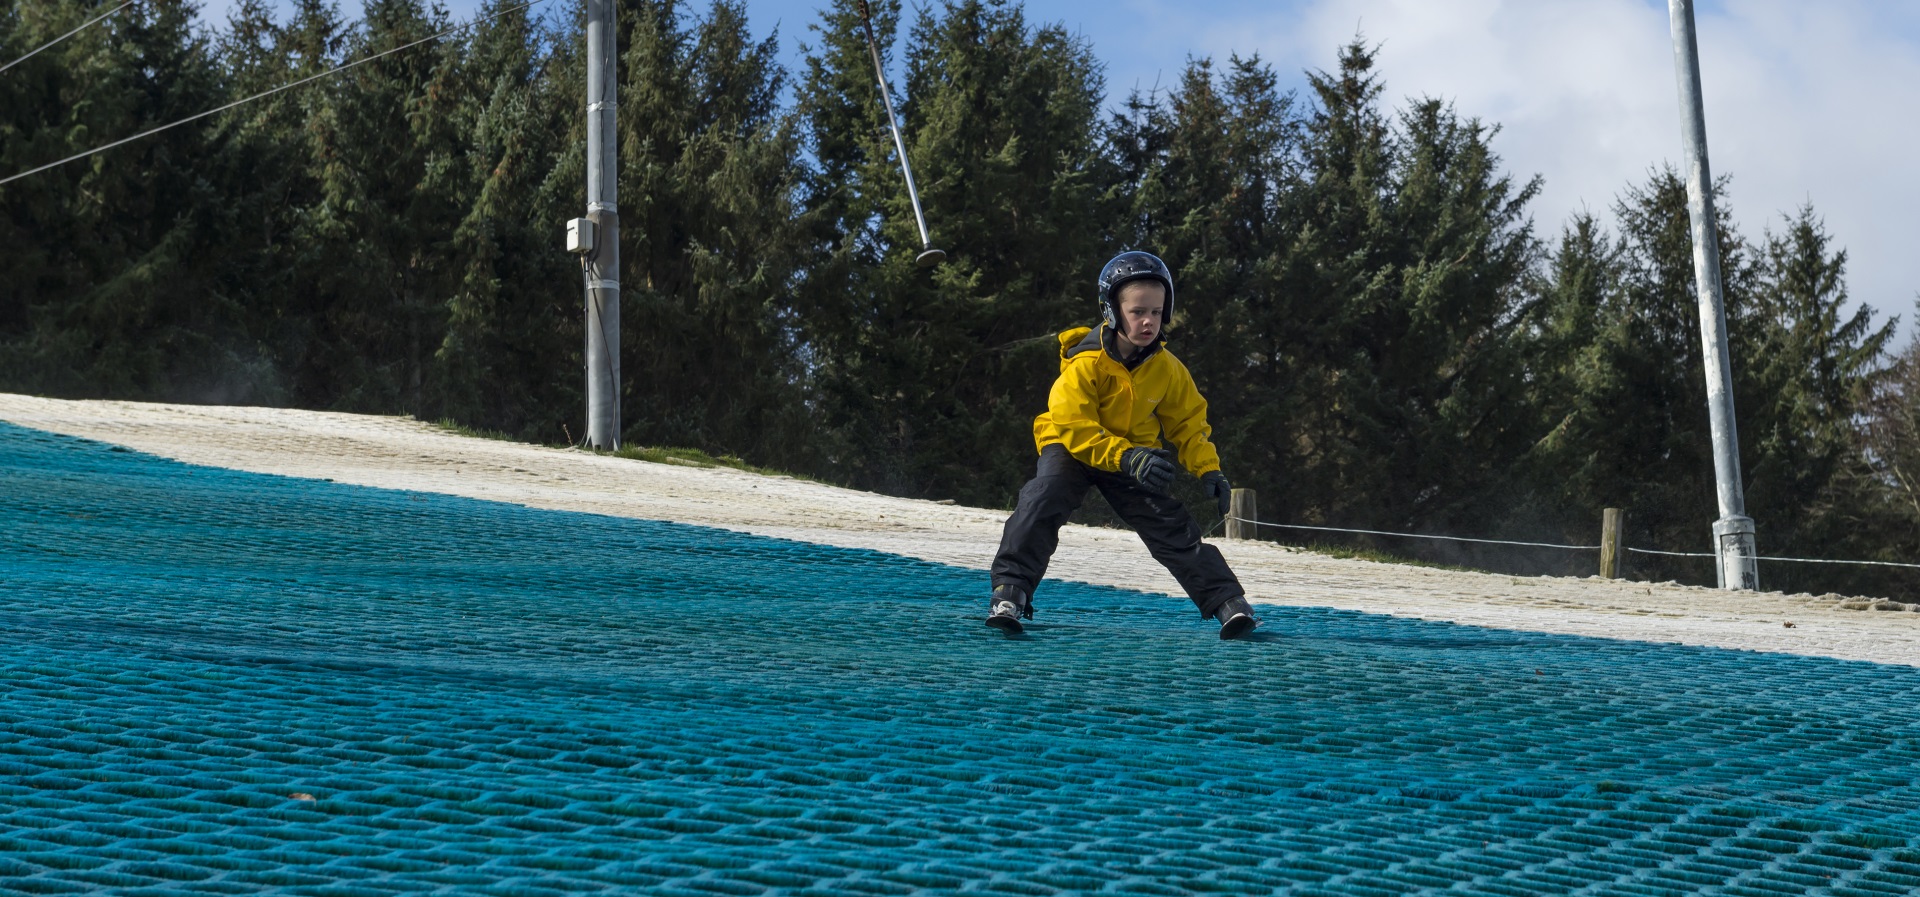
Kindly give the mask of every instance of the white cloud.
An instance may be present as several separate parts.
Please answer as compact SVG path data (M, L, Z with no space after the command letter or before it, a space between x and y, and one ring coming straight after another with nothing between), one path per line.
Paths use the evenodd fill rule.
M1909 162L1920 143L1920 42L1914 41L1916 11L1878 3L1746 0L1700 11L1697 22L1712 169L1734 177L1728 201L1742 233L1753 239L1808 201L1825 218L1831 235L1850 252L1850 295L1884 313L1910 317L1920 282L1920 181ZM1503 126L1495 145L1515 173L1544 175L1545 191L1535 206L1536 221L1547 236L1582 206L1604 215L1624 185L1643 179L1649 168L1681 157L1678 99L1666 5L1633 0L1566 0L1549 4L1519 0L1318 0L1300 9L1293 28L1268 40L1287 57L1325 59L1359 29L1380 48L1379 67L1392 99L1422 94L1452 99L1459 111Z

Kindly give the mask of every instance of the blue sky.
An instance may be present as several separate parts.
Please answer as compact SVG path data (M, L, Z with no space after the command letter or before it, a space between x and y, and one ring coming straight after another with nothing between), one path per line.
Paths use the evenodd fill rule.
M1302 70L1332 67L1336 49L1358 31L1381 46L1380 67L1390 100L1434 95L1452 100L1460 112L1502 125L1495 144L1516 176L1543 175L1546 189L1533 208L1538 230L1549 237L1579 208L1605 214L1622 187L1680 155L1679 119L1666 3L1653 0L1153 0L1026 0L1030 20L1061 23L1085 36L1106 66L1110 97L1174 81L1188 56L1260 55L1281 74L1283 86L1303 86ZM1909 320L1920 288L1920 175L1912 161L1920 149L1920 0L1701 0L1698 20L1709 140L1714 172L1733 176L1729 205L1744 234L1755 239L1804 202L1812 203L1849 256L1851 298ZM750 22L762 35L779 25L784 62L796 70L822 0L748 0ZM221 22L228 0L204 0L203 18ZM445 0L456 16L470 15L479 0ZM690 0L689 10L705 12L707 0ZM350 16L358 0L341 0Z

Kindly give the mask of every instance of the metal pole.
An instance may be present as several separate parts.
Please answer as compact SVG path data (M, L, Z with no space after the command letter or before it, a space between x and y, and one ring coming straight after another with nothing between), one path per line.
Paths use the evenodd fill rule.
M619 301L620 297L617 195L616 64L615 0L586 0L588 76L587 81L587 216L594 224L594 244L585 257L587 396L587 443L595 449L617 450L620 431Z
M947 255L943 251L932 247L930 237L894 109L884 74L884 67L878 50L867 0L859 0L862 19L886 113L922 242L922 251L915 259L920 267L931 267L942 263Z
M1724 308L1702 96L1692 0L1669 0L1670 15L1686 160L1688 199L1716 482L1719 518L1712 526L1720 588L1758 590L1754 521L1745 515Z
M930 237L920 205L914 180L907 162L907 156L902 137L897 124L897 118L884 77L881 59L870 36L869 43L883 100L896 150L902 162L903 172L911 203L924 247L930 248Z

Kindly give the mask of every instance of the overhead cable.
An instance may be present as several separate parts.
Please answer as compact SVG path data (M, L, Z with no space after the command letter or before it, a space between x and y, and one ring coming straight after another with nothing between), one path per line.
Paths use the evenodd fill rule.
M509 8L365 58L346 63L336 67L170 123L10 176L0 180L1 185L87 157L122 145L301 85L420 45L454 33L471 26L546 2L548 0L532 0L527 3Z
M125 0L121 5L98 16L45 44L31 51L19 58L0 67L0 73L8 69L80 32L91 25L108 17L131 5L136 0Z

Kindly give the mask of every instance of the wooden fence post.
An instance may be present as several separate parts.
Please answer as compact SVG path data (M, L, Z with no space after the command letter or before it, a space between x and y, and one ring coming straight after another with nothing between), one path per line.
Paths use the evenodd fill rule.
M1232 539L1255 539L1257 527L1252 522L1242 522L1257 520L1257 506L1255 489L1233 488L1230 494L1230 515L1226 523L1226 537Z
M1606 579L1621 579L1624 548L1623 539L1625 512L1617 508L1606 508L1603 512L1603 520L1599 568L1599 575Z

